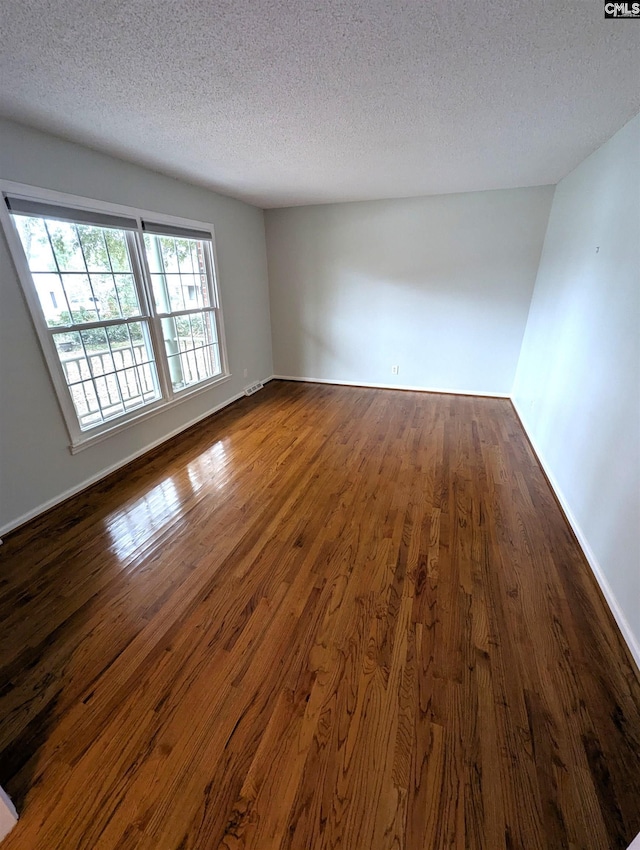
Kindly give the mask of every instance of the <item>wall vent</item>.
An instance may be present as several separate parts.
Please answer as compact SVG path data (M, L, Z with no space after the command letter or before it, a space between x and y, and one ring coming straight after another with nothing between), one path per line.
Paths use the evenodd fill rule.
M257 382L246 387L244 391L245 395L249 396L264 388L263 382Z

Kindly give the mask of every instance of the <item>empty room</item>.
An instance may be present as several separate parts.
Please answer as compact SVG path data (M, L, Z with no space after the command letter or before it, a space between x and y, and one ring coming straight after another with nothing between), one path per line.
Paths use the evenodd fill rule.
M23 0L2 5L0 28L0 845L9 850L640 850L640 4L588 0L460 3L366 0L249 2Z

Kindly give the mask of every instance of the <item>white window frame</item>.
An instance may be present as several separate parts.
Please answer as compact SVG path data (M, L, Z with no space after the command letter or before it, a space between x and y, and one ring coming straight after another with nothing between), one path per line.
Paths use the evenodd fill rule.
M0 220L49 372L70 439L69 447L72 454L100 442L121 431L229 380L232 376L229 370L219 281L214 229L212 224L118 204L109 203L11 181L0 180ZM131 259L139 268L144 304L140 305L145 315L140 320L148 322L161 396L158 400L86 430L82 430L53 339L52 329L47 325L18 230L4 199L5 195L42 203L50 203L73 208L82 211L125 216L136 220L137 230L133 232L137 249ZM161 316L155 308L148 264L144 244L143 220L172 227L203 231L210 233L210 293L214 319L217 327L221 373L189 387L174 391L171 382L161 324Z

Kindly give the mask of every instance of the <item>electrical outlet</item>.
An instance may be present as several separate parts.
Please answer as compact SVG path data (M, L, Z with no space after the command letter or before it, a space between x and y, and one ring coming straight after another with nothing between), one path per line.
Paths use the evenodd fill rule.
M397 365L393 365L391 369L393 375L397 375L399 372L399 366Z
M243 374L244 378L247 378L248 376L248 370L246 367Z

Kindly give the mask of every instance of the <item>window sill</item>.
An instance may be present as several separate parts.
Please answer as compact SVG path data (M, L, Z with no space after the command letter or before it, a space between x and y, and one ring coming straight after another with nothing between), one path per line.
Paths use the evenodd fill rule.
M232 377L232 373L226 373L206 383L180 393L169 401L160 401L151 406L146 407L126 420L115 420L112 425L96 433L88 431L69 445L70 453L74 455L154 416L178 406L183 402L229 381Z

